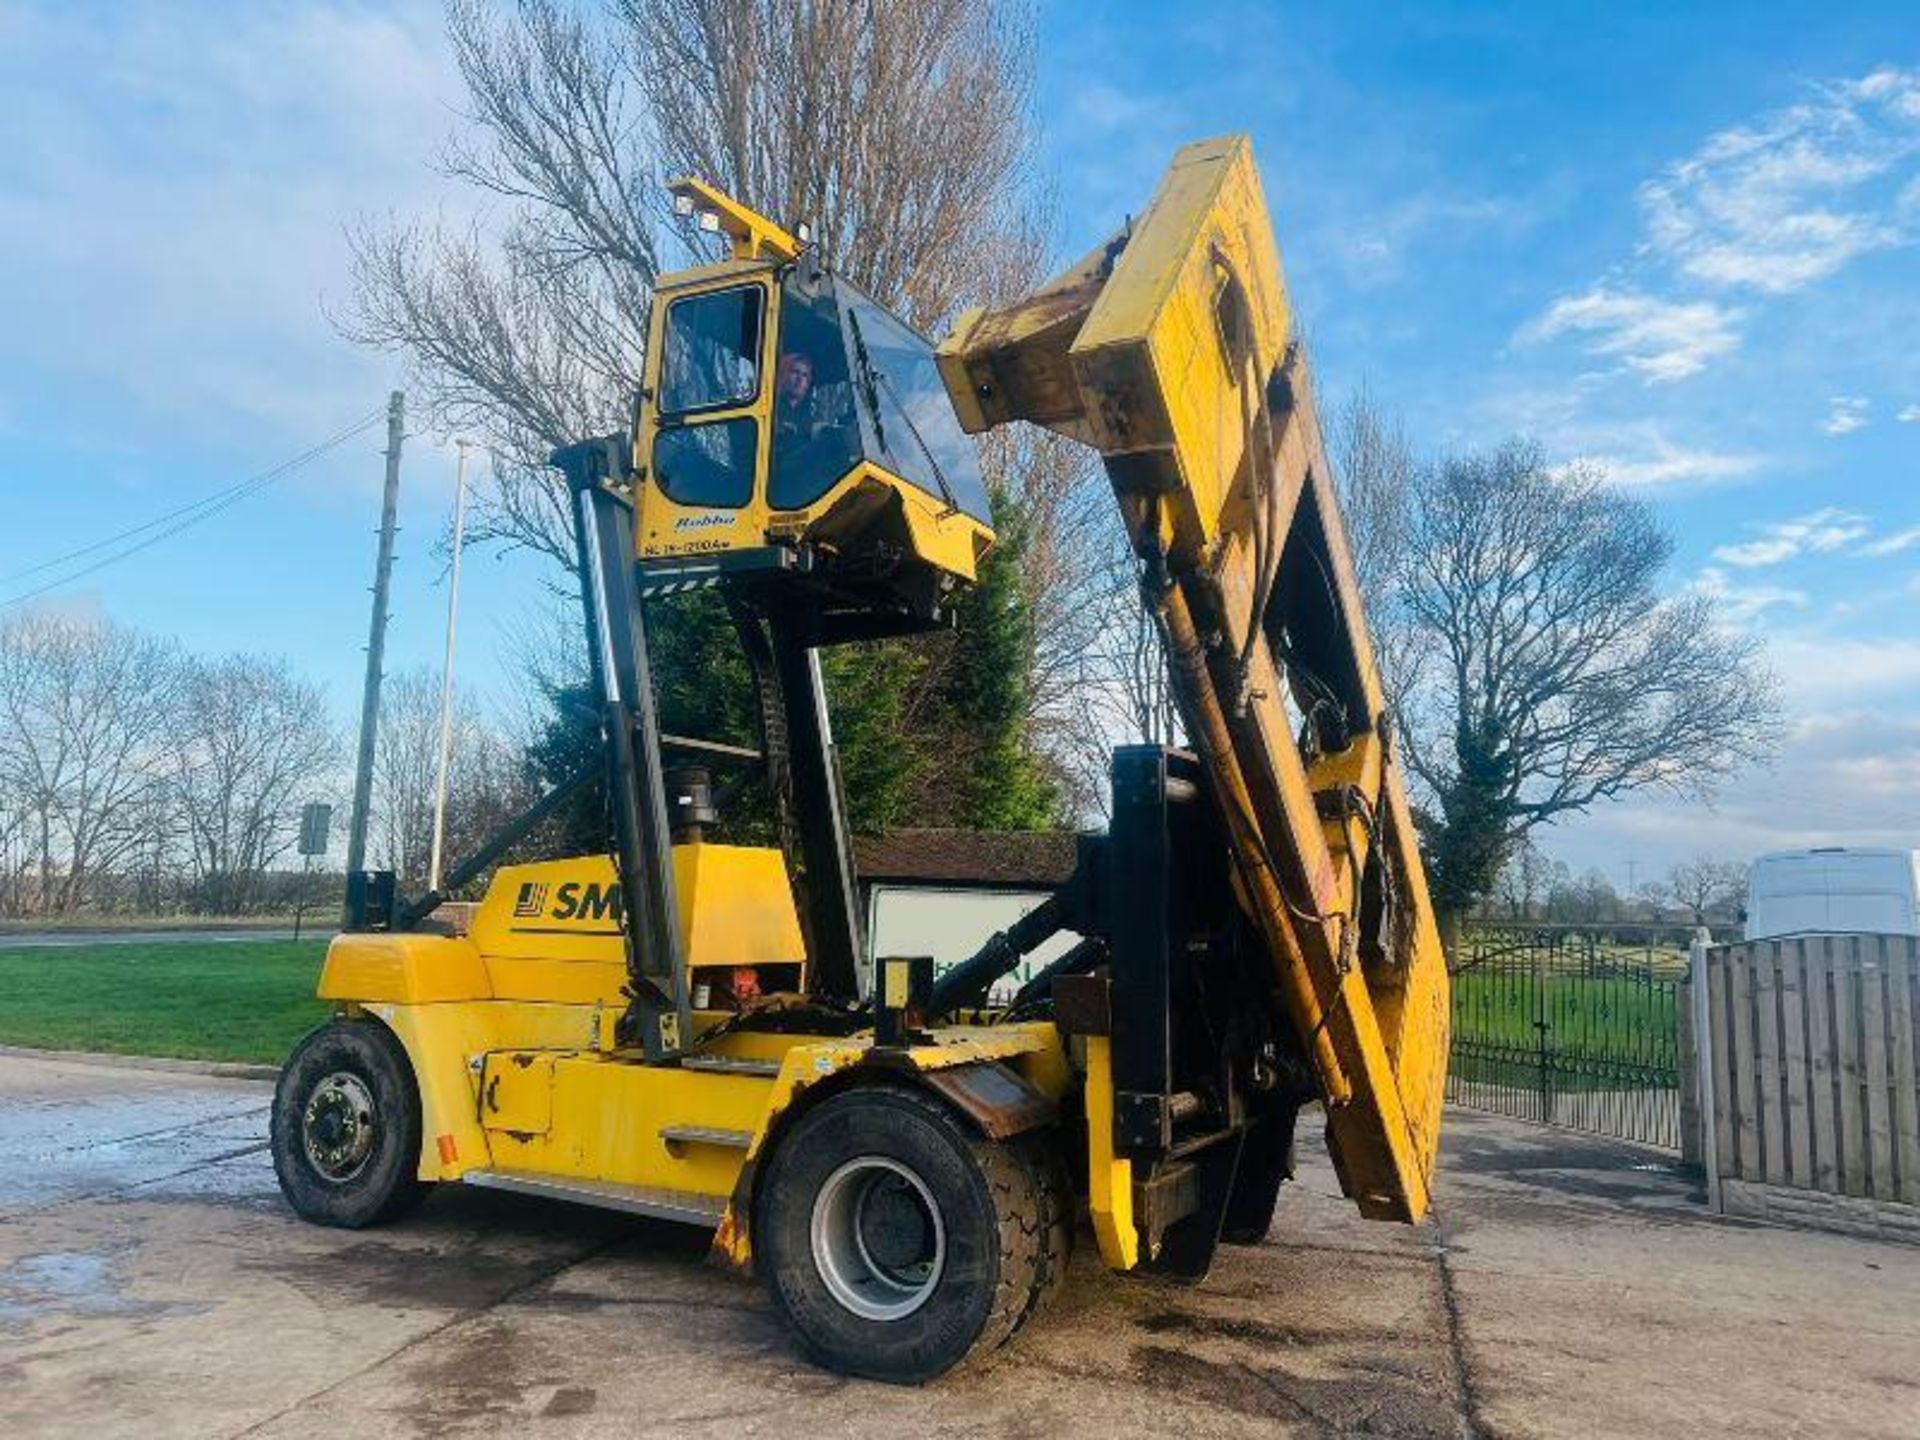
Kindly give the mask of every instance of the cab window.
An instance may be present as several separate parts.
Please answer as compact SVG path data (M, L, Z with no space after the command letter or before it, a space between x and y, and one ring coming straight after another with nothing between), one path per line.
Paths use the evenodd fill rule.
M846 282L839 282L842 312L856 370L869 390L878 459L909 483L985 524L990 524L990 510L974 444L960 428L929 343L900 320Z
M656 432L652 453L652 470L662 491L680 505L738 508L751 499L755 468L758 423L748 416L693 424L664 426Z
M774 509L799 509L814 503L861 461L863 448L849 368L836 305L830 287L811 288L791 275L782 290L780 341L774 384L774 440L768 503Z
M763 290L756 285L679 298L669 304L663 335L664 353L658 407L662 414L671 416L750 403L758 391L762 322Z

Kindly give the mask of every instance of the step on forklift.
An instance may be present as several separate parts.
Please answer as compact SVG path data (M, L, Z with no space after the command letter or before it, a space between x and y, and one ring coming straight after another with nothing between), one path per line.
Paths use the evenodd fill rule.
M1268 1235L1302 1108L1320 1103L1342 1186L1366 1216L1411 1222L1425 1214L1437 1144L1448 1015L1445 969L1344 537L1249 143L1232 136L1181 150L1144 214L1043 290L1006 308L966 313L938 350L781 227L697 180L672 185L676 211L727 241L728 258L659 280L632 431L555 454L571 496L603 759L544 798L446 877L447 894L477 879L597 777L604 778L612 853L499 866L462 933L433 918L446 896L399 897L391 874L349 876L350 924L330 946L317 991L338 1013L300 1043L282 1072L272 1111L272 1155L284 1194L305 1219L354 1228L396 1218L436 1183L490 1187L706 1226L718 1262L759 1276L802 1347L833 1370L897 1382L924 1382L1004 1344L1059 1286L1082 1213L1108 1268L1197 1281L1222 1243L1253 1244ZM939 629L995 538L971 434L1018 420L1052 427L1099 450L1140 563L1143 600L1160 628L1190 748L1124 747L1113 755L1110 826L1081 840L1073 879L973 957L939 976L926 956L867 956L819 660L822 648ZM757 752L660 733L649 667L646 602L696 587L719 591L756 682L762 727ZM718 844L712 768L753 765L774 799L779 846ZM1064 930L1081 938L1000 1005L988 999L1025 955Z

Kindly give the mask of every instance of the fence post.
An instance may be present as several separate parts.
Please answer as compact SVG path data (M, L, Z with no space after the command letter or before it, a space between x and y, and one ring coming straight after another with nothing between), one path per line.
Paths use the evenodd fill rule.
M1711 1212L1724 1213L1717 1138L1717 1098L1714 1085L1714 1062L1711 1019L1711 996L1708 957L1711 933L1704 927L1698 927L1690 946L1689 965L1700 1136L1699 1147L1705 1178L1706 1203Z

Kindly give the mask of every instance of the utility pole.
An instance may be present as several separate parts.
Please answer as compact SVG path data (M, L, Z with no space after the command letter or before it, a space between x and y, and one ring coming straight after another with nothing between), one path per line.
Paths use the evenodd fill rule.
M438 892L441 880L445 817L452 742L452 712L457 618L466 503L466 471L469 441L457 438L456 489L439 722L438 750L433 821L430 851L430 891Z
M367 661L346 862L348 874L364 869L387 624L395 531L400 460L404 423L404 395L396 390L390 394L384 488L367 655Z

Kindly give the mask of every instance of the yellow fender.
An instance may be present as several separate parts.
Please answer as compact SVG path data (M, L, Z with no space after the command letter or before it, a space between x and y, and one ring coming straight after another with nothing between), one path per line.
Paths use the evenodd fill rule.
M858 1085L900 1083L927 1091L968 1119L990 1139L1005 1140L1055 1123L1057 1100L1069 1079L1056 1030L1049 1024L995 1026L988 1031L940 1032L932 1044L877 1051L865 1037L837 1043L803 1044L789 1049L769 1099L766 1118L749 1148L727 1208L714 1235L709 1257L717 1264L744 1273L752 1268L751 1227L757 1179L763 1162L794 1122L814 1106Z

